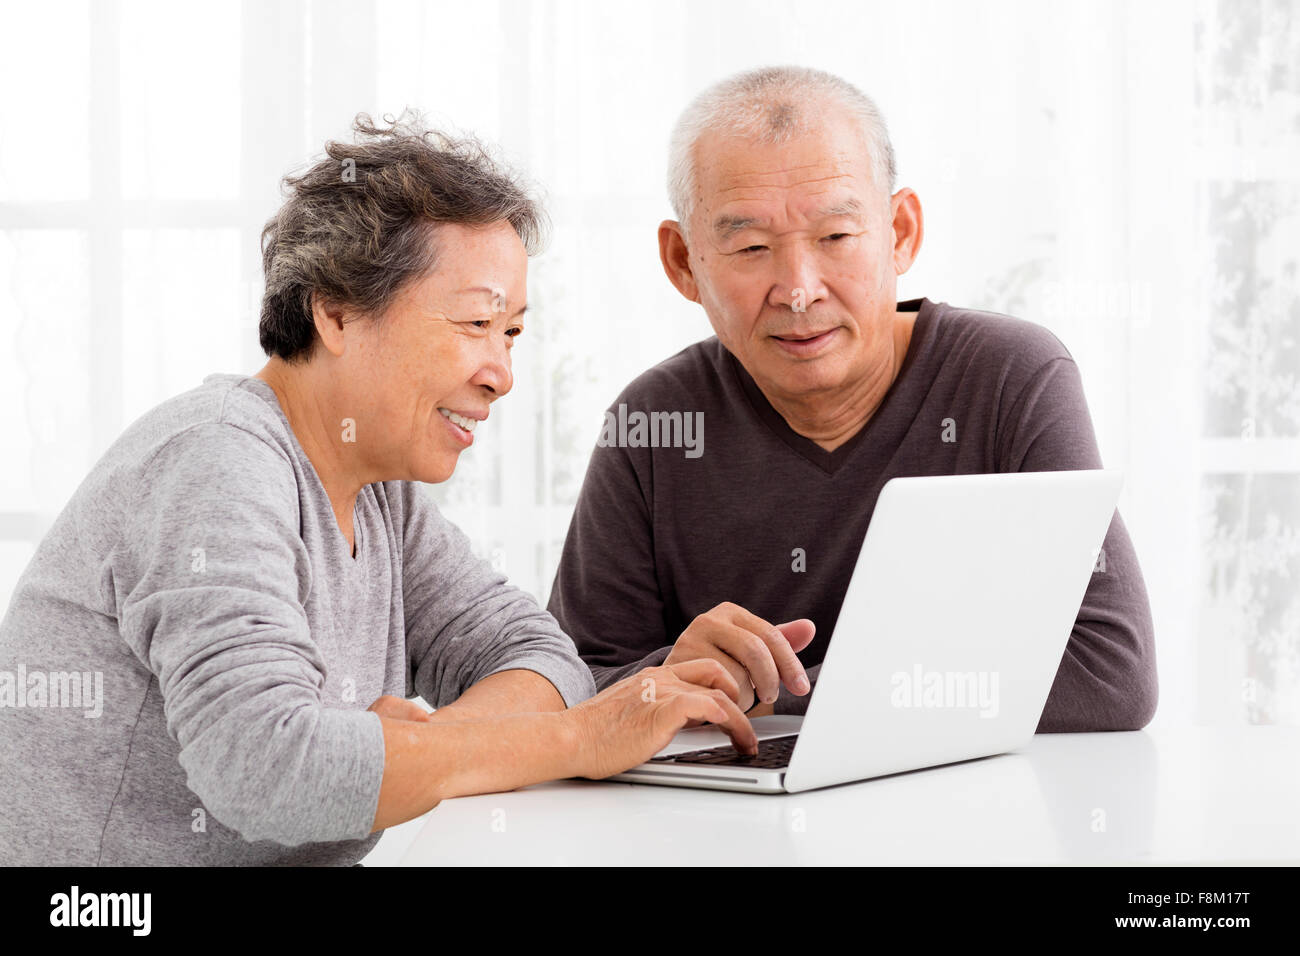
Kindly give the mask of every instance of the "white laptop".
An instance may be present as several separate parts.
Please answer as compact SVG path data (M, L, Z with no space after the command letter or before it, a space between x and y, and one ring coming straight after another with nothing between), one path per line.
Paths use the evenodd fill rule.
M1099 554L1117 503L1123 476L1110 470L894 478L879 495L806 716L768 716L752 721L760 739L758 755L738 755L723 732L710 725L684 730L652 760L608 780L767 793L795 792L1007 752L1032 740L1093 572L1105 573Z

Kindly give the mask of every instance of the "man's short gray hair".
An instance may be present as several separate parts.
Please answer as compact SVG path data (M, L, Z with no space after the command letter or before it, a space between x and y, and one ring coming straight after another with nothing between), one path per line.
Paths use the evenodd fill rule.
M698 95L680 115L671 137L668 176L669 198L677 218L685 227L696 199L695 146L703 134L710 131L742 136L767 144L784 142L813 128L824 113L818 108L828 104L840 106L859 124L870 158L875 187L894 192L896 177L895 159L884 118L874 102L854 85L833 74L811 68L787 66L754 69L723 79Z

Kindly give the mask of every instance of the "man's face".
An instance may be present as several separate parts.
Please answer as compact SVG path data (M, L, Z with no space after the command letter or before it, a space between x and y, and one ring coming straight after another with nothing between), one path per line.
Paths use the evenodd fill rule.
M707 133L697 144L696 169L699 198L691 214L687 241L699 298L719 339L767 393L802 401L850 386L891 356L896 286L893 216L886 187L874 184L869 156L861 134L848 119L831 116L817 129L777 145L759 145L747 140Z
M432 483L450 478L459 456L475 440L471 428L448 417L446 411L477 423L487 418L490 404L508 392L513 384L510 349L516 336L522 332L526 293L527 252L513 228L505 222L484 226L443 225L437 230L437 260L433 272L404 286L380 322L361 322L348 376L357 384L350 391L370 426L382 432L377 438L381 473Z

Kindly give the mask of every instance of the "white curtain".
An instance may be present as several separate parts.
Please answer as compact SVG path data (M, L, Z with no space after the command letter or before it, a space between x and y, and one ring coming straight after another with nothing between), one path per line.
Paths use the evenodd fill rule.
M0 52L0 401L8 414L0 482L0 608L48 524L107 446L140 413L216 371L255 371L264 361L255 341L260 282L257 234L278 203L278 177L312 158L362 110L378 115L417 106L439 125L477 132L543 187L555 227L550 249L531 266L529 327L516 352L516 386L449 482L430 491L490 559L544 601L603 408L636 373L710 333L703 313L673 292L658 266L654 229L670 213L663 187L669 126L693 93L726 73L766 63L802 63L840 73L877 99L888 118L904 184L918 190L927 217L924 249L899 294L1006 312L1051 327L1080 363L1105 464L1128 475L1120 506L1142 560L1156 623L1162 696L1157 722L1300 723L1300 187L1300 25L1286 0L1135 3L1085 2L524 2L424 3L408 0L171 3L48 1L5 6Z

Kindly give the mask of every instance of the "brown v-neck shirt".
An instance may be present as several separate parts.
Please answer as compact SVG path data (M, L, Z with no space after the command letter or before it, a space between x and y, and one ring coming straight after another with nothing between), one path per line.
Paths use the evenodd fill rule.
M823 660L875 502L885 482L897 476L1089 469L1102 467L1078 369L1068 351L1051 332L1030 322L919 299L898 304L899 311L917 312L906 357L895 381L864 428L831 452L793 431L738 362L715 337L695 344L637 377L610 408L628 420L634 411L703 413L696 447L639 447L632 428L621 445L595 447L569 531L548 606L592 670L598 689L664 659L678 636L696 616L728 600L774 623L807 616L815 622L818 634L799 656L812 677ZM1105 569L1094 573L1038 728L1039 732L1135 729L1149 722L1157 702L1153 631L1148 601L1136 555L1118 512L1104 542ZM808 701L782 690L776 713L802 713ZM662 420L656 434L666 446L672 434Z

